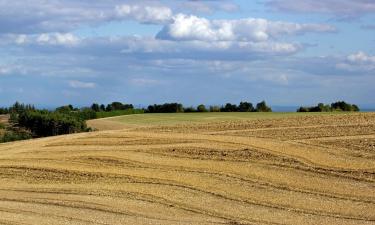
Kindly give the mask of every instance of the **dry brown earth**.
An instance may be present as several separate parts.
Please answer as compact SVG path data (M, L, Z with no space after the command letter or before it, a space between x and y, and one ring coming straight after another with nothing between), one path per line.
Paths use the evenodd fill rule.
M312 224L340 225L375 224L375 113L358 113L343 115L294 117L243 121L219 122L165 126L136 127L120 130L103 131L11 143L0 145L0 224L223 224Z

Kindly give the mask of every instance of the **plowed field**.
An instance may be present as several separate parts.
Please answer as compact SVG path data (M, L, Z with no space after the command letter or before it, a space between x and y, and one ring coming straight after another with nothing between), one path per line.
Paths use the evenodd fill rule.
M270 224L275 225L288 224L302 225L307 224L316 225L375 224L375 113L355 113L351 114L307 114L238 119L231 118L200 120L190 124L188 120L172 123L149 122L125 124L121 125L121 121L107 120L93 121L89 124L99 128L118 129L0 144L0 224L158 224L162 225L187 224ZM143 115L134 115L139 122ZM131 117L127 117L126 121L131 121Z

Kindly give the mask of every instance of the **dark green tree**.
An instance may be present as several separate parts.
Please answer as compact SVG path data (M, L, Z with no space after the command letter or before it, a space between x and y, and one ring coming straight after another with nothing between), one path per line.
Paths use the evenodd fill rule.
M208 111L205 105L202 104L197 107L197 112L208 112Z
M93 103L91 107L92 110L96 112L99 112L100 111L100 107L99 104L95 103Z
M239 107L238 105L238 110L241 112L253 112L255 110L252 104L253 103L245 102L240 102Z
M256 105L256 111L259 112L272 112L272 109L268 106L267 105L265 101L263 101L259 103Z

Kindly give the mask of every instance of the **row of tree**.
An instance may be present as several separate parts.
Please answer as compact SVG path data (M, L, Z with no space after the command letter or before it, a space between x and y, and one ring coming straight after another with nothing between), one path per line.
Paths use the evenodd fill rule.
M112 102L106 106L103 104L94 103L91 105L91 109L96 112L101 112L105 111L109 112L112 111L125 110L134 109L134 106L131 104L126 104L119 102Z
M211 106L207 107L202 104L197 106L196 108L192 107L187 107L185 108L182 104L178 103L171 103L159 104L149 105L145 111L145 113L178 113L187 112L185 113L194 112L272 112L272 109L267 105L265 101L262 101L254 107L252 103L248 102L240 102L239 105L228 103L222 106Z
M356 112L360 111L359 107L357 105L353 104L346 103L345 101L339 101L331 104L331 105L320 103L316 106L306 107L301 107L296 111L299 112L323 112L342 111L351 111Z

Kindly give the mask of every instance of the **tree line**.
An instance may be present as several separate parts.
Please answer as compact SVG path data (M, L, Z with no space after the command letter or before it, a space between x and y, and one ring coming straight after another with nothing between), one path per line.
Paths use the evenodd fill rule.
M229 103L221 106L212 106L206 107L205 105L201 104L196 107L185 107L179 103L172 103L158 104L150 105L145 109L145 113L176 113L207 112L272 112L272 108L267 105L265 101L260 102L254 107L252 103L248 102L242 102L238 105Z
M331 103L330 105L328 104L320 103L316 106L306 107L301 107L296 111L299 112L330 112L339 111L356 112L360 111L360 109L357 105L353 104L346 103L345 101L339 101L337 102Z
M185 107L180 103L174 103L154 104L142 109L136 108L131 104L127 104L119 102L113 102L107 105L94 103L89 107L76 108L71 105L60 106L53 110L37 109L33 105L27 104L22 104L17 102L8 108L0 108L0 114L10 114L10 126L5 127L6 131L2 137L0 137L0 142L32 138L33 137L42 137L90 131L91 129L87 127L86 121L92 119L124 115L128 114L151 113L183 113L206 112L272 112L272 109L264 101L258 102L255 106L250 102L243 101L238 104L227 103L220 106L207 106L202 104L195 107ZM300 107L296 112L321 112L344 111L360 111L359 107L354 104L350 104L343 101L338 101L329 105L320 103L316 106L306 107Z

